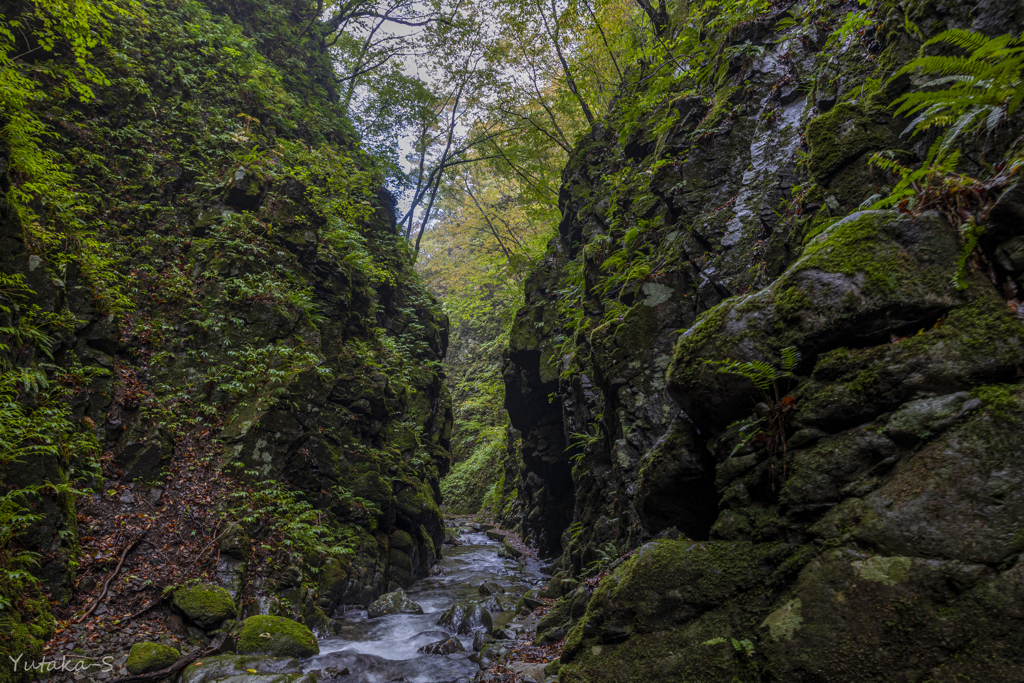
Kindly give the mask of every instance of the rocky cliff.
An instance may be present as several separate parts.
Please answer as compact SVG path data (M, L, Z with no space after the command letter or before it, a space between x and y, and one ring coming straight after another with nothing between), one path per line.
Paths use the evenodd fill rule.
M41 372L41 382L3 386L23 406L48 406L76 448L43 450L28 468L4 460L3 490L69 483L88 495L76 501L68 489L36 491L23 501L41 514L16 543L42 555L37 574L58 603L87 606L99 591L74 593L73 559L86 575L109 570L134 530L146 533L123 574L222 582L248 613L289 613L319 630L331 629L326 617L342 604L367 604L390 585L406 586L436 563L443 535L438 482L448 469L452 416L440 363L447 345L447 321L412 269L410 251L395 229L394 202L335 100L327 51L305 28L314 9L264 3L202 3L168 0L111 16L109 38L92 55L106 78L81 99L59 86L60 68L41 72L42 95L29 106L59 134L41 138L57 163L66 164L75 200L73 226L42 200L3 203L0 262L4 276L5 372ZM31 609L26 591L2 617L20 638L11 651L49 637L53 623ZM135 585L133 603L111 604L106 619L137 609L159 595L160 586ZM0 159L5 192L30 180L7 155ZM42 61L59 67L73 55L59 47ZM51 341L11 336L31 323ZM162 574L181 552L174 576ZM25 8L3 6L9 20Z
M563 176L559 233L530 281L512 333L504 372L508 413L522 437L518 495L525 508L522 530L560 563L548 595L563 597L542 624L548 642L566 636L560 681L738 680L807 681L909 680L1022 680L1022 555L1021 373L1024 332L1017 294L1022 268L1021 196L1014 176L1003 176L983 198L983 237L958 278L964 247L955 210L869 210L896 181L871 162L874 153L890 149L909 164L923 159L935 135L911 138L890 104L918 85L910 75L891 77L928 39L949 27L989 34L1019 33L1019 3L901 4L875 2L866 11L854 5L805 3L755 11L716 31L714 20L702 23L701 39L719 41L717 71L702 90L655 75L650 64L639 63L608 117L580 141ZM974 175L1013 144L1020 122L1010 121L996 133L966 144L962 172ZM692 17L680 9L667 30L682 32ZM597 570L602 581L577 582Z

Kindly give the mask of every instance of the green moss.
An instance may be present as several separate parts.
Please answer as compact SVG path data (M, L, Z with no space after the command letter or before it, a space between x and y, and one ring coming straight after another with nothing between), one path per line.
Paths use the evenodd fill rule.
M655 345L655 337L659 329L659 322L654 308L647 306L637 306L629 310L622 324L615 329L614 338L614 344L619 349L630 349L634 355L639 351L650 349Z
M169 646L152 642L134 643L131 649L126 664L127 669L134 675L138 675L161 670L173 665L181 656L178 650Z
M1021 402L1020 395L1023 388L1019 385L983 385L972 389L972 395L982 401L986 412L996 419L1001 420L1008 420L1018 418L1024 408Z
M886 212L862 212L840 221L806 245L801 259L792 272L816 268L825 272L852 275L863 272L867 277L863 289L865 294L893 295L897 292L903 282L911 278L916 286L920 272L913 255L892 245L890 241L881 239L880 233L884 225L893 219L893 215Z
M821 355L818 359L811 375L816 379L824 380L833 379L842 375L849 369L852 356L851 350L845 347L841 347L827 352Z
M899 341L866 349L836 349L822 356L816 365L812 381L799 388L797 421L834 431L838 425L852 426L866 422L914 397L907 390L907 378L925 368L932 375L969 386L979 374L991 375L993 368L1014 368L1024 345L1024 327L987 287L980 285L966 293L973 299L968 304L955 309L935 325ZM982 394L988 393L996 411L1000 410L1000 391L980 389ZM1014 409L1006 403L1006 410L1011 414Z
M433 492L428 484L422 481L414 481L411 486L406 487L396 496L397 504L405 513L413 519L417 519L426 514L432 515L437 519L441 519L442 515L439 507L434 499Z
M898 145L898 140L885 126L887 120L878 121L866 114L863 108L854 103L840 103L828 112L812 120L807 126L805 134L810 148L809 169L816 182L826 183L841 169L867 152L890 148Z
M546 615L539 621L536 629L537 633L541 633L549 629L568 624L571 616L571 605L572 601L571 596L563 596L556 601Z
M562 661L568 662L594 644L601 645L602 632L607 626L615 635L652 633L673 627L681 614L693 617L702 612L710 611L748 591L766 589L778 584L800 567L785 563L799 547L781 543L703 542L661 540L646 544L636 554L600 583L588 603L586 613L568 634ZM597 628L597 639L583 637L583 629L586 624Z
M435 544L424 524L419 526L418 533L421 544L430 557L437 557Z
M813 301L806 293L796 287L787 287L779 292L773 299L775 309L781 318L792 318L797 312L813 307Z
M559 671L559 683L649 683L653 681L758 681L757 661L738 651L731 644L731 638L756 642L756 627L761 617L755 609L752 613L758 615L751 619L745 615L746 609L727 609L711 612L694 623L651 633L634 635L623 643L590 645L569 663L563 654Z
M4 663L0 668L0 683L11 683L31 680L33 676L21 669L15 672L9 662L21 656L21 662L37 662L41 660L45 643L55 634L55 619L50 611L48 601L40 595L37 588L9 584L1 589L3 595L15 604L17 611L5 610L0 616L0 653Z
M391 534L391 548L402 550L406 552L411 552L415 548L415 544L411 535L404 531L396 529Z
M267 654L275 656L285 656L303 658L319 654L319 647L316 637L306 626L287 618L260 615L247 618L243 624L237 643L237 651L242 654Z
M224 588L208 584L202 584L192 587L180 588L173 593L172 608L184 615L187 620L204 629L210 629L215 628L227 619L234 617L237 611L231 596Z
M692 326L681 335L675 346L671 363L666 374L673 382L684 385L692 381L705 369L698 360L701 356L713 358L715 354L705 352L706 347L713 345L717 342L723 345L737 340L737 337L724 337L721 333L721 329L732 309L737 303L737 299L727 299L716 306L701 313Z
M891 557L879 556L872 556L864 560L853 561L852 565L860 577L866 580L878 582L891 586L904 583L908 580L911 563L911 559L907 557L895 556Z

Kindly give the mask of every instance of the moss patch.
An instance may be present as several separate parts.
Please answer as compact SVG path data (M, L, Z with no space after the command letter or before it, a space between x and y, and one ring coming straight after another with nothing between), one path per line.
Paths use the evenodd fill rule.
M127 669L134 675L138 675L161 670L173 665L180 657L180 652L173 647L153 642L135 643L132 647L126 665Z
M306 626L287 618L260 615L247 618L243 624L237 644L237 651L242 654L268 654L274 656L282 656L305 658L319 654L319 646L316 637Z
M898 139L884 126L892 117L886 116L879 122L864 112L860 106L852 103L841 103L828 112L812 120L806 128L806 138L810 147L809 169L816 180L821 183L826 182L841 169L867 152L890 148L898 145Z
M206 584L202 584L189 588L182 588L175 591L172 603L172 607L183 615L191 622L203 629L211 629L216 627L226 620L235 616L236 608L230 594L222 587Z

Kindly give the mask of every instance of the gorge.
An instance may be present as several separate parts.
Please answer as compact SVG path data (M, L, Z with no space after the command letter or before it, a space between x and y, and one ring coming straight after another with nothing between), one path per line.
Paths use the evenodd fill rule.
M0 190L0 659L0 682L98 680L258 683L373 682L1024 681L1024 193L1020 183L1024 8L1018 0L601 2L337 3L264 0L0 1ZM431 76L409 76L408 47Z

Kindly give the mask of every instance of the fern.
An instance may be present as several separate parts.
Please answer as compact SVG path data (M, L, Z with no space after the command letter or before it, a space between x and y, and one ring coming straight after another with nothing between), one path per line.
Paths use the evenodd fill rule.
M944 130L930 148L924 162L916 167L903 166L892 151L876 153L870 163L894 174L898 180L889 195L871 204L872 209L897 208L902 212L916 214L930 208L938 208L953 226L960 228L963 248L953 282L958 289L966 287L966 267L983 231L975 213L985 206L995 191L1003 187L1020 165L1016 141L997 168L1003 170L1003 176L977 179L958 172L960 152L952 146L961 137L974 133L991 134L1018 109L1024 98L1024 35L1018 37L1008 34L991 39L971 31L952 28L925 42L924 47L943 45L965 51L967 55L925 55L913 60L896 72L892 78L915 72L932 77L922 88L899 97L893 103L897 115L913 117L902 134L914 136L934 129Z
M801 355L796 347L791 346L785 348L781 351L782 361L781 367L784 372L791 373L799 362L801 358Z
M786 432L789 413L794 409L795 399L790 395L781 396L779 381L788 378L797 379L793 372L801 358L798 348L791 346L780 350L781 361L778 367L765 361L750 361L742 362L734 360L717 361L705 360L706 364L717 366L717 372L738 375L751 381L760 392L768 410L759 417L755 416L732 424L730 428L739 424L738 434L739 438L729 457L733 456L749 443L756 442L765 446L771 460L770 471L773 492L775 488L775 456L780 453L783 476L786 470Z
M1009 34L990 39L980 34L960 29L950 29L925 42L925 47L943 44L969 51L969 56L928 55L916 58L896 72L893 77L919 72L934 77L924 88L903 95L895 100L896 114L914 117L904 132L914 135L936 128L946 128L938 143L940 152L945 152L961 135L982 130L991 133L1018 108L1024 97L1024 86L1021 76L1024 71L1024 36L1016 37Z
M734 360L718 361L709 360L705 363L717 366L718 372L739 375L751 381L760 392L767 394L780 379L793 376L792 371L799 361L800 355L796 348L791 346L781 350L782 362L781 366L777 367L765 361L749 361L743 362Z

